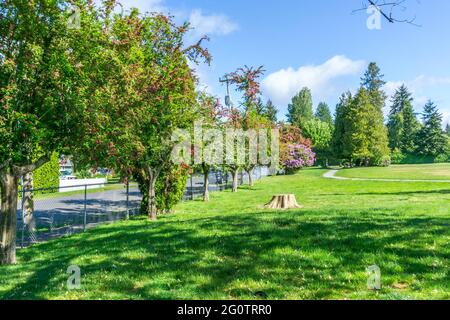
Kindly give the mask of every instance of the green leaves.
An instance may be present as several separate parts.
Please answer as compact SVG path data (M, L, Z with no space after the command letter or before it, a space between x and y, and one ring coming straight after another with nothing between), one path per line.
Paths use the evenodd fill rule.
M307 121L313 119L313 107L311 89L304 87L298 94L292 98L292 103L288 105L288 112L287 116L288 120L292 125L296 125L301 129L303 129L303 124Z
M444 153L448 147L448 143L447 139L444 135L442 128L442 116L439 112L436 105L430 100L424 107L423 116L423 126L418 133L418 147L417 152L422 155L430 155L436 157Z
M82 107L82 91L79 71L76 67L77 61L76 56L78 39L72 38L73 34L67 30L63 1L28 1L14 0L0 3L0 19L4 27L0 32L0 78L0 127L2 147L0 149L0 163L9 157L13 159L12 165L21 166L29 164L38 154L50 152L65 145L70 139L71 130L80 121L78 109Z

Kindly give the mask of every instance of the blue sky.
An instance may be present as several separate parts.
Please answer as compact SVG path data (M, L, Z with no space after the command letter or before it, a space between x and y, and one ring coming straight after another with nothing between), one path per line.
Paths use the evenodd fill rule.
M188 41L193 41L203 34L208 34L211 39L208 46L213 56L212 66L200 66L196 68L202 84L211 93L223 97L226 89L217 81L220 76L246 64L250 66L264 65L266 72L262 84L264 98L273 100L280 110L279 117L283 118L290 98L305 85L312 89L315 105L324 100L333 109L341 93L347 90L354 91L359 85L359 80L369 61L378 62L388 82L384 90L391 95L396 87L404 82L414 94L416 111L420 112L427 99L435 100L444 116L446 122L450 122L450 6L449 0L406 0L407 9L395 11L397 17L408 19L416 17L415 21L420 27L402 23L391 24L382 19L381 30L371 30L367 27L368 13L364 11L352 12L361 7L362 0L286 0L268 1L246 0L121 0L126 7L134 6L144 10L168 11L180 21L189 20L196 29L189 36Z

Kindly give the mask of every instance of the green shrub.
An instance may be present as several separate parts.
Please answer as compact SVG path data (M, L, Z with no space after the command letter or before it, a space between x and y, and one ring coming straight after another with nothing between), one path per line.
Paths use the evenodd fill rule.
M436 157L434 160L435 163L443 163L450 162L450 152L448 153L444 153Z
M402 153L399 149L396 149L392 151L391 156L391 163L394 164L402 164L405 159L406 159L406 155Z
M168 170L161 173L157 181L156 186L156 204L157 208L160 213L166 213L171 212L174 206L180 202L183 198L189 176L189 171L187 167L181 166L174 166Z
M381 158L377 160L376 165L377 166L383 167L387 167L391 165L392 163L391 157L389 156L382 156Z
M33 172L33 189L48 189L50 190L39 191L34 193L43 194L57 192L59 185L59 157L57 153L53 153L51 157L49 162L48 162ZM18 189L19 195L19 199L22 195L22 188L20 184Z
M33 172L33 189L42 189L59 187L59 157L57 153L53 153L49 162Z
M92 172L88 169L81 169L75 173L76 178L79 179L88 179L92 178Z
M176 204L180 202L183 198L184 193L186 189L187 183L190 173L189 167L183 166L172 166L172 167L161 172L156 182L156 188L155 192L156 198L155 200L158 213L167 213L171 211ZM132 174L139 186L139 189L142 195L141 208L141 214L145 215L148 214L148 186L147 182L141 174L138 171Z

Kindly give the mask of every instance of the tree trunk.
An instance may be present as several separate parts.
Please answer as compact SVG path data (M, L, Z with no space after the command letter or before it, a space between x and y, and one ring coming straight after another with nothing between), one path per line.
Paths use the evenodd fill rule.
M23 185L24 207L24 214L23 212L24 219L24 223L28 232L31 236L35 232L36 224L34 214L34 207L33 190L32 192L33 186L33 174L34 173L30 172L24 175Z
M238 191L238 170L233 170L231 171L232 175L232 180L233 178L232 185L232 192L235 193Z
M9 264L16 264L16 235L17 213L18 187L18 180L14 175L7 173L2 173L0 177L1 201L0 218L0 265Z
M253 168L246 170L247 173L249 178L249 187L253 187L254 186L253 177Z
M295 195L291 194L286 194L284 195L279 195L273 196L272 201L267 204L264 206L268 209L278 209L282 210L291 209L301 208L301 207L297 202Z
M204 202L208 202L210 198L209 197L209 171L207 167L203 166L204 182L204 187L203 198Z
M156 182L158 177L158 173L153 170L150 167L148 171L149 171L148 189L149 194L148 199L148 213L149 219L154 221L157 220L156 196Z

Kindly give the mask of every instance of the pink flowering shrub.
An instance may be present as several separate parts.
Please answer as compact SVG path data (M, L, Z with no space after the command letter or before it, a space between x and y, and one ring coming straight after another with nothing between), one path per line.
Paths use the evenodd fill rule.
M294 145L287 145L287 156L283 163L285 170L289 173L293 173L305 167L310 167L314 165L316 160L316 155L311 148L302 144L298 144Z

